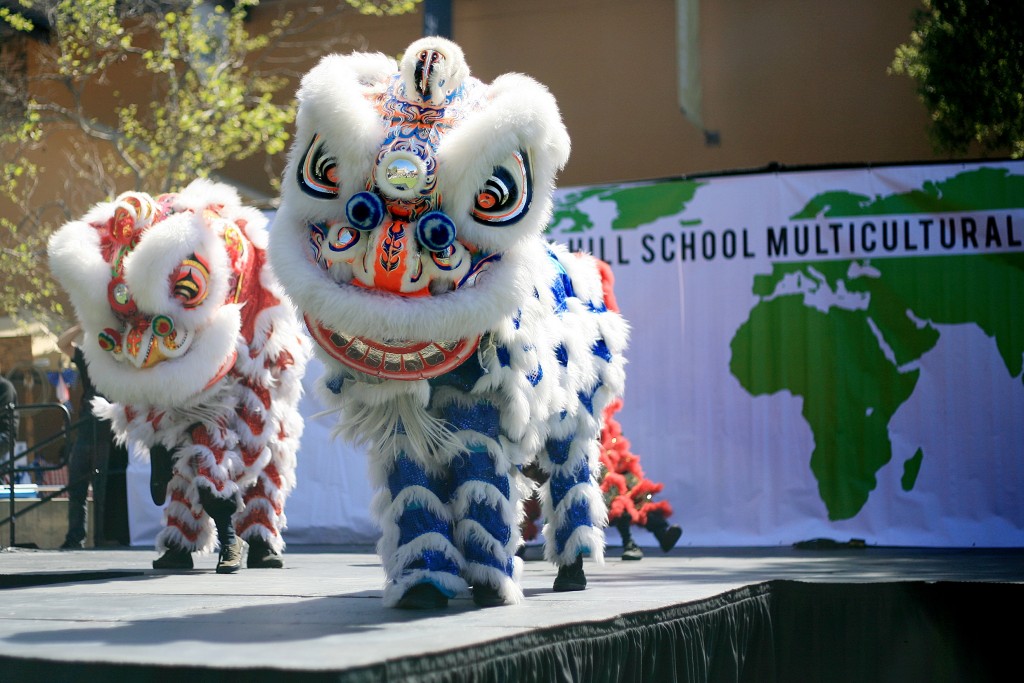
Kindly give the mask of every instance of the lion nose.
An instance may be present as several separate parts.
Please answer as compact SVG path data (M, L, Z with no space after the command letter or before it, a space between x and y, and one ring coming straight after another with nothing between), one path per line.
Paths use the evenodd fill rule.
M385 202L375 192L364 191L354 194L346 204L346 217L352 229L361 233L369 240L363 261L363 271L368 277L357 277L355 283L402 296L429 296L431 292L431 277L424 275L424 259L443 260L449 256L456 238L455 222L445 213L435 208L419 215L413 203L392 199Z
M405 296L421 296L429 294L428 283L419 281L422 270L417 247L411 237L410 225L406 220L392 219L385 221L376 237L376 241L371 252L373 260L374 288Z

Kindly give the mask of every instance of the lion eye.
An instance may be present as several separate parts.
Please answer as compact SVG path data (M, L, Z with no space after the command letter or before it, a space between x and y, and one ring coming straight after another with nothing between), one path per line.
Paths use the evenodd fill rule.
M332 199L337 197L339 188L336 161L327 152L319 134L315 134L311 140L297 170L297 182L301 190L311 196L318 199Z
M172 278L172 292L174 297L180 301L185 308L194 308L200 305L205 299L209 291L210 270L209 266L203 258L194 254L189 258L184 260L179 266L177 271Z
M524 216L529 207L532 196L532 181L528 155L524 150L515 153L504 163L494 168L491 175L478 192L472 214L473 218L478 222L491 225L505 225L514 223Z

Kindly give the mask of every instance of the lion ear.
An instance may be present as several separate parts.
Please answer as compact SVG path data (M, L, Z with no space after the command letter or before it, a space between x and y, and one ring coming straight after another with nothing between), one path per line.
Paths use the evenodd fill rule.
M195 326L225 300L228 293L230 264L220 236L205 221L202 213L174 213L149 227L136 248L124 260L124 275L128 288L140 309L156 314L165 314ZM214 307L202 305L208 302L218 302Z
M505 74L485 88L481 98L482 108L470 113L442 139L438 151L438 193L445 198L446 210L460 221L460 234L470 242L490 251L505 251L524 239L541 233L547 225L556 175L568 160L570 142L555 99L545 87L530 77L519 74Z
M284 197L307 202L312 215L324 216L323 200L334 200L341 194L351 194L364 188L366 178L370 175L376 152L385 135L385 126L368 95L382 88L398 67L394 60L381 54L350 54L325 56L303 79L298 94L299 105L297 117L296 143L292 148L283 188Z

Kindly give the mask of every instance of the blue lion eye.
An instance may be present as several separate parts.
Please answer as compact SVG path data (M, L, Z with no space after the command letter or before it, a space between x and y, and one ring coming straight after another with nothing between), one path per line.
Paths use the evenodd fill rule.
M362 191L352 196L346 204L346 216L352 227L362 231L370 231L379 225L384 215L384 206L382 200L374 193L367 191Z
M433 252L441 252L447 249L454 243L456 235L456 228L453 220L441 211L432 211L424 214L419 220L417 226L417 238L421 245Z

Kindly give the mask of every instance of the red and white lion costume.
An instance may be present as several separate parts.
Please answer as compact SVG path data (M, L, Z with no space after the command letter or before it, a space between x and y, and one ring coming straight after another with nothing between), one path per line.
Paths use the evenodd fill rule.
M169 499L157 545L164 555L153 564L160 568L191 568L191 552L208 552L221 542L220 573L232 572L240 566L241 538L249 543L249 566L280 566L285 499L294 486L295 457L304 422L297 409L309 346L293 308L266 263L266 218L257 210L242 206L233 187L198 179L179 193L157 196L132 191L94 207L82 219L66 224L51 237L48 249L52 270L69 294L85 334L83 350L97 388L104 396L93 403L97 416L111 420L117 439L141 445L152 453L158 503L166 489ZM174 470L160 480L161 459Z

